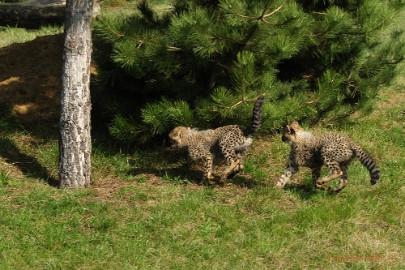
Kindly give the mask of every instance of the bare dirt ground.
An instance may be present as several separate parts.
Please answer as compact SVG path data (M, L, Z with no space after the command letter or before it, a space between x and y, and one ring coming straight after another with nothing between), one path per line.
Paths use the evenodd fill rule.
M56 121L58 116L61 71L62 65L62 57L63 35L57 35L41 37L29 42L16 44L0 49L0 102L11 106L14 114L20 122Z

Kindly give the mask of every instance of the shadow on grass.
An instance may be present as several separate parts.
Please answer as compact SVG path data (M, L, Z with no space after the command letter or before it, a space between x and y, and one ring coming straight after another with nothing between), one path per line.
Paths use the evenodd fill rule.
M152 174L174 183L192 183L200 185L205 185L215 187L220 187L229 183L238 186L246 188L253 188L259 184L250 177L245 175L237 174L230 178L224 183L219 182L219 173L225 169L224 164L217 164L214 168L214 179L208 183L204 178L203 167L201 163L192 161L189 159L186 151L156 150L153 153L149 152L141 157L143 161L135 160L129 164L134 168L127 173L130 175Z
M8 163L12 164L16 167L27 176L30 177L44 179L50 186L57 187L59 186L59 182L49 174L48 170L39 163L35 158L24 153L20 151L16 145L10 139L4 138L0 138L0 143L1 147L0 150L0 154Z
M313 182L308 182L308 183L297 185L286 186L285 189L290 191L295 194L302 200L309 200L313 198L315 196L317 196L321 194L326 194L329 196L335 196L340 193L338 192L333 192L335 191L329 189L327 190L322 190L315 187L312 183Z
M319 190L311 183L304 183L306 184L294 185L290 185L285 187L285 189L290 191L297 195L301 200L309 200L313 197L319 194L320 190Z
M258 186L262 186L266 185L262 182L264 181L256 181L250 177L238 175L236 175L230 179L228 179L228 183L231 183L237 186L245 188L252 189Z
M25 128L18 123L14 118L11 113L10 107L4 104L0 103L1 110L0 111L0 156L4 158L6 162L11 164L18 168L22 173L29 177L44 179L51 186L55 187L59 186L59 182L55 178L51 176L46 168L40 164L36 158L25 153L21 151L13 141L9 137L8 139L8 134L12 134L14 132Z
M182 167L160 169L146 168L135 168L130 170L129 174L131 175L152 174L157 176L168 180L174 183L191 183L199 185L204 185L214 187L222 187L227 184L232 184L241 187L250 189L262 184L255 181L248 177L236 175L229 179L225 183L221 183L217 180L220 178L216 176L214 180L209 183L204 181L203 172L194 168L190 168L186 163L180 166Z

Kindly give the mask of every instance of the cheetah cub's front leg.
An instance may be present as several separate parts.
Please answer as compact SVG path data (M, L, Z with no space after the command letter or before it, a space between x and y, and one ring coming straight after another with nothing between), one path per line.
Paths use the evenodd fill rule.
M298 164L297 164L293 161L290 160L287 168L284 173L285 174L282 174L276 184L276 187L280 188L284 188L284 186L290 183L291 183L291 178L298 170Z
M213 170L213 158L209 155L208 155L203 159L204 165L204 176L205 182L206 180L208 184L211 184L214 179Z
M335 192L338 191L332 188L324 186L329 182L335 179L342 177L344 173L341 169L338 162L334 161L327 161L326 164L329 170L329 174L326 176L322 178L316 180L315 184L318 189L322 189L327 190L331 192Z

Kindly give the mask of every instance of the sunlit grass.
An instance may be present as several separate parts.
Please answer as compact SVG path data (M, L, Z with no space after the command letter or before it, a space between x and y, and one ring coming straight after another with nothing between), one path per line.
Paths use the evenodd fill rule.
M247 156L246 170L224 187L201 186L185 172L189 166L183 156L161 150L129 149L114 152L114 148L95 144L93 158L93 187L85 190L60 190L49 186L43 181L16 179L4 171L0 175L1 183L0 228L2 232L0 244L0 269L60 268L113 269L196 269L345 269L349 266L356 269L401 269L405 263L405 200L404 164L405 149L401 135L405 128L401 109L405 104L404 92L387 89L382 92L375 112L339 130L351 136L374 156L382 172L381 182L374 186L370 186L368 171L356 160L349 169L349 184L339 195L332 195L312 188L309 171L303 170L298 174L298 187L282 190L274 189L274 179L283 172L289 146L282 143L279 136L257 140ZM51 172L57 171L57 143L53 141L29 147L23 145L30 140L22 140L16 144ZM315 132L325 132L324 128L316 127Z
M0 26L0 48L8 46L14 43L21 43L33 40L37 37L49 35L58 34L63 32L63 28L60 26L43 26L38 29L29 29L12 27L8 27Z
M77 190L62 190L47 184L48 177L57 177L58 147L54 125L48 130L54 135L37 137L27 128L13 119L2 105L0 128L0 269L403 269L405 265L405 88L403 75L394 86L382 90L376 101L374 112L364 118L355 115L344 124L333 128L337 131L346 133L365 148L375 159L381 171L381 180L374 186L370 185L368 171L356 160L349 168L349 184L340 194L332 195L313 188L308 170L302 168L297 176L297 186L283 190L275 189L274 182L283 172L288 156L289 146L281 142L280 135L258 137L247 154L245 170L223 187L199 185L195 174L189 171L190 166L185 155L169 151L157 146L147 149L132 147L117 149L112 142L94 139L92 188ZM16 42L17 30L0 27L0 43L9 38ZM315 126L314 132L327 132L331 127Z

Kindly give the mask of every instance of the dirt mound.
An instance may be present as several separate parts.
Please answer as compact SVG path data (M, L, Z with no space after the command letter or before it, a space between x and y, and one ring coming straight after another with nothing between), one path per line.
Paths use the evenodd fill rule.
M16 117L22 122L43 121L53 120L58 119L61 82L62 57L63 45L63 34L41 37L25 43L16 44L0 49L0 102L11 106Z

